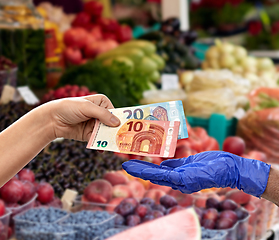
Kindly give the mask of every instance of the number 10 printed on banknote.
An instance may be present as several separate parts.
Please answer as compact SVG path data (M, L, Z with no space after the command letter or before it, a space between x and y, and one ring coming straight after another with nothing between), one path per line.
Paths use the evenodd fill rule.
M97 120L95 124L93 132L87 146L87 148L99 150L103 150L131 154L146 156L150 156L173 157L175 152L176 146L180 123L179 121L154 121L150 120L128 119L121 114L113 113L119 118L121 122L120 126L115 128L109 127Z

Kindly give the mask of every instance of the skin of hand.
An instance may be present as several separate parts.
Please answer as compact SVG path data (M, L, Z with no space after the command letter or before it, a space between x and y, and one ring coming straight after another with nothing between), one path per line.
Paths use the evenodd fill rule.
M1 155L0 162L0 187L10 179L30 161L48 144L55 139L60 137L82 141L88 141L93 130L95 122L95 119L99 119L102 123L112 127L117 127L121 121L108 110L113 108L113 106L109 99L103 95L100 94L83 97L73 98L68 98L52 101L38 107L32 110L6 129L0 133L0 151Z
M278 206L279 206L279 188L278 184L279 176L279 172L278 170L271 167L269 176L267 185L265 190L263 194L262 195L263 198L272 202Z

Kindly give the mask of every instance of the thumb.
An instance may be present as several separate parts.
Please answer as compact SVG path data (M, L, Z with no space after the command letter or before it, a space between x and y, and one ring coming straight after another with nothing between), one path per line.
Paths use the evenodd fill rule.
M112 127L116 127L120 125L120 120L107 109L103 107L101 107L89 101L86 101L86 103L82 109L84 114L90 119L91 118L95 118L100 120L100 122L101 122L108 126Z

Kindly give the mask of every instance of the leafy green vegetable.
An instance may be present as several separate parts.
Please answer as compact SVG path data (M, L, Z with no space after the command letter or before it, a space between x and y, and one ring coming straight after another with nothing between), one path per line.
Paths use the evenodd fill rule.
M142 97L143 91L149 89L148 81L149 76L142 74L141 72L133 71L126 65L122 63L114 61L111 66L103 66L98 60L94 60L80 66L75 66L69 69L65 72L60 80L60 85L62 86L66 84L74 84L87 86L91 91L95 91L99 93L105 94L112 102L115 107L122 107L134 105L137 105Z
M260 110L264 109L269 108L279 107L279 101L276 99L269 96L268 94L264 93L259 93L258 98L259 98L258 105L253 109L257 111Z

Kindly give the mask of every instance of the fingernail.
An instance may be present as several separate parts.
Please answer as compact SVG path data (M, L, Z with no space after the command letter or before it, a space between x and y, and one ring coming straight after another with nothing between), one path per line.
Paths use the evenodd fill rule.
M118 118L113 115L110 120L111 123L116 126L120 124L120 122Z

